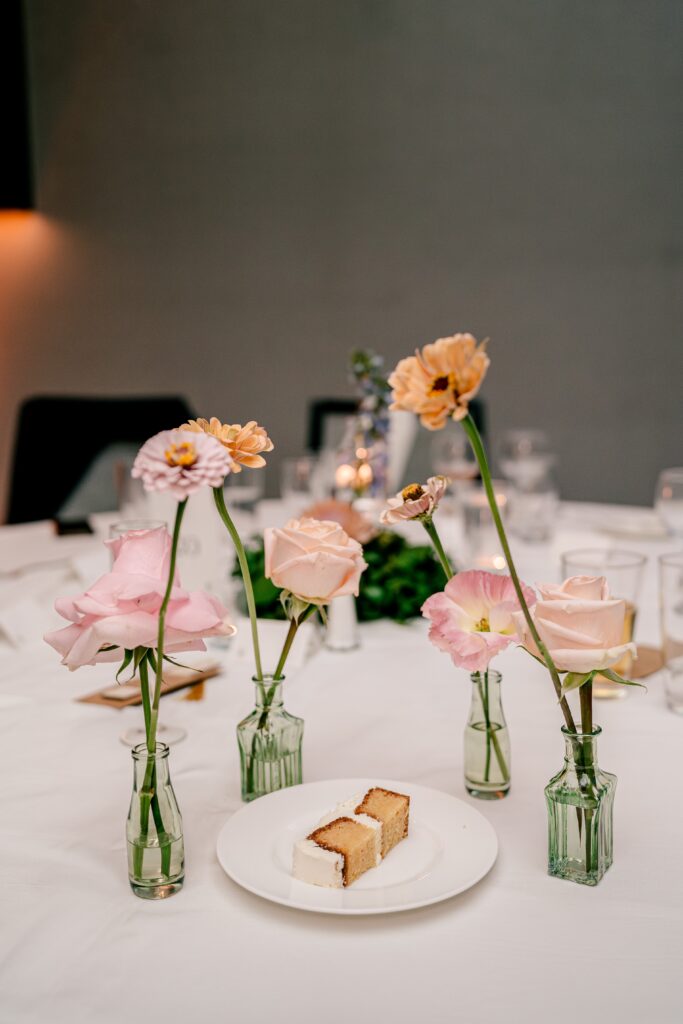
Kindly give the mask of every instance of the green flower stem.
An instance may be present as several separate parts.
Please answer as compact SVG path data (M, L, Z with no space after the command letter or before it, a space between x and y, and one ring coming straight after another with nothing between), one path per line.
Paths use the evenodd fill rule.
M489 678L487 669L484 674L484 682L483 705L486 729L486 755L484 781L488 783L490 772L491 746L491 727L489 713ZM482 696L481 683L479 683L480 696Z
M281 681L285 664L299 627L316 609L317 605L311 604L297 617L291 617L289 627L277 665L274 675L272 685L266 690L262 680L257 683L261 694L262 702L262 708L257 727L252 739L247 776L247 788L253 792L253 780L257 739L260 743L260 733L264 730L268 720L268 716L277 687Z
M256 673L256 677L259 681L263 681L263 676L258 633L256 607L250 571L244 547L226 506L222 487L213 488L214 500L220 517L229 533L236 551L244 586L251 627Z
M431 516L426 518L422 518L421 521L432 543L440 562L447 580L450 580L454 575L452 567L443 547L435 525Z
M263 698L263 709L259 723L258 728L263 729L277 686L282 679L282 675L287 658L289 654L299 627L315 612L317 605L311 604L296 618L292 618L275 671L272 685L266 693L265 688L261 687Z
M480 697L484 711L487 741L487 749L485 773L485 777L484 781L488 782L490 771L490 747L492 746L504 781L509 781L509 771L497 736L495 731L491 726L489 714L488 691L488 670L485 671L485 690L482 689L480 678L477 682Z
M150 706L147 661L149 654L140 660L139 666L147 742L147 760L143 784L140 795L140 820L141 840L146 840L148 834L150 809L153 814L161 851L161 871L168 877L170 866L170 845L164 842L165 831L156 791L156 736L162 680L165 618L174 582L179 536L187 499L177 505L172 541L168 581L159 613L155 670L155 682L154 693ZM142 874L142 865L145 843L141 841L134 864L134 871L139 878Z
M581 716L581 728L584 735L593 736L592 679L579 688L579 692ZM592 739L585 739L581 745L582 755L579 765L584 769L594 789L596 785L596 780L592 754ZM593 855L592 844L592 826L593 810L588 807L584 809L585 827L586 872L591 872Z
M518 600L530 633L549 671L564 718L568 729L575 733L577 731L572 714L566 699L562 694L558 671L545 645L541 639L528 608L512 556L496 500L484 447L478 430L469 413L461 422L469 440L477 461L498 535Z
M177 504L171 547L169 574L165 592L159 612L157 642L155 685L150 717L150 724L147 742L148 752L153 756L156 751L156 733L158 718L158 710L162 683L165 618L174 582L178 545L182 521L188 499L187 498Z
M138 667L141 685L141 697L142 699L146 741L149 743L149 735L151 711L150 703L149 682L147 652L145 649L143 654L139 659L139 663ZM136 651L136 659L139 651L144 650L139 647Z

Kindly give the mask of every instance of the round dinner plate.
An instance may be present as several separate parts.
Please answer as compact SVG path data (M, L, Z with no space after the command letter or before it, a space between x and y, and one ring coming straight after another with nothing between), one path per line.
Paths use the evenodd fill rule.
M493 827L475 807L446 793L407 782L371 779L345 779L309 783L281 790L256 800L234 814L223 827L217 841L217 858L228 876L248 891L273 902L311 912L350 915L389 913L418 908L448 899L472 887L488 873L497 858L498 842ZM376 785L411 796L409 836L394 848L380 865L364 874L347 889L329 889L294 880L291 873L293 843L309 834L323 815L344 800Z

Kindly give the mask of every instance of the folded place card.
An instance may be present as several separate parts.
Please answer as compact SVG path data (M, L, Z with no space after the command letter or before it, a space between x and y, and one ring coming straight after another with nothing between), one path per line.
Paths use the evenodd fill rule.
M77 698L78 702L89 703L117 708L140 705L142 701L139 677L131 680L127 679L120 684L115 683L93 693ZM197 669L181 668L173 665L164 670L164 680L161 691L161 697L188 687L193 687L207 679L220 675L220 665L216 662L209 662Z

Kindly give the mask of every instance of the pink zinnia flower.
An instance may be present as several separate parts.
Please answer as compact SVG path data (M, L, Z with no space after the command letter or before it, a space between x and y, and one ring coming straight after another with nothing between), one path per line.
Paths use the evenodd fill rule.
M146 442L137 454L132 471L132 477L142 479L145 489L152 491L168 491L178 502L186 499L203 486L220 487L231 469L232 461L228 452L214 436L202 433L191 434L181 429L159 432Z
M433 476L428 479L425 485L413 483L406 487L393 498L388 500L388 507L380 514L380 521L387 526L406 520L431 518L443 496L449 482L448 478L444 476Z
M422 607L422 614L432 622L428 636L433 644L450 655L455 665L473 672L487 669L491 659L518 637L513 615L520 607L510 577L472 569L458 574L447 583L444 591L429 597ZM533 591L522 583L525 600L530 607L536 599Z
M47 634L44 639L62 656L62 663L73 670L83 665L120 660L125 651L139 647L156 648L160 610L170 569L171 538L165 526L153 530L135 531L107 543L115 557L112 569L83 593L71 598L59 598L55 606L60 615L71 623L64 628ZM228 611L211 595L200 591L190 592L182 589L177 572L166 613L165 652L170 653L205 649L203 637L234 635L235 627L229 622Z

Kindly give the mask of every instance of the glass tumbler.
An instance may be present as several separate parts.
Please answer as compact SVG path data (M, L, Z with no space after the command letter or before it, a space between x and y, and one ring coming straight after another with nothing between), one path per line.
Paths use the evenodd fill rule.
M683 552L659 556L659 567L660 616L663 651L666 669L666 697L669 708L676 713L683 715Z
M622 642L627 643L633 640L637 609L637 605L644 567L647 561L647 556L633 551L594 548L569 551L561 554L562 574L563 579L573 576L604 576L607 580L611 596L626 601L626 610ZM627 695L629 688L613 682L598 673L593 682L593 693L596 698L609 699L621 699ZM627 653L618 663L611 667L622 677L628 678L632 665L632 656Z

